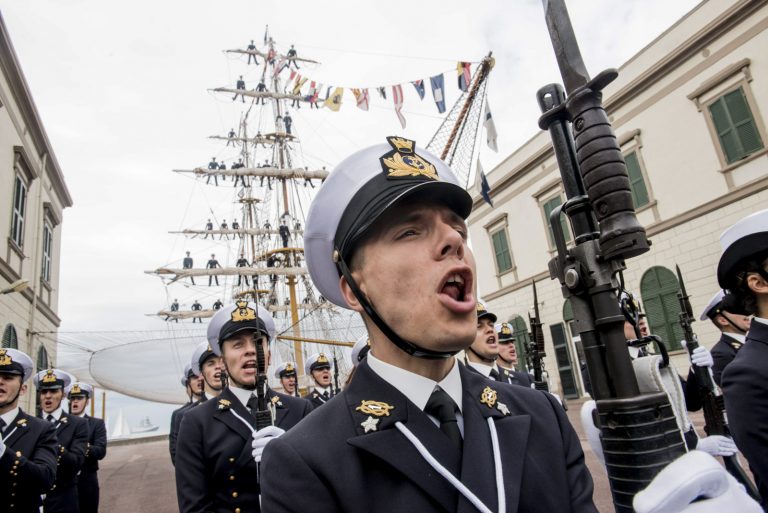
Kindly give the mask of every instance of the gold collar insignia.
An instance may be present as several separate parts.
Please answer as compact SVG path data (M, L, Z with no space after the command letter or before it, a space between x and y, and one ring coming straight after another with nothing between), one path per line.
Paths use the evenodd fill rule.
M229 400L225 399L219 399L218 409L221 410L227 409L230 407L231 403Z
M496 404L497 398L497 392L487 385L482 392L480 398L480 403L487 405L490 409Z
M355 409L367 415L372 415L376 417L389 416L392 409L394 409L394 406L384 402L369 400L362 400L360 405Z

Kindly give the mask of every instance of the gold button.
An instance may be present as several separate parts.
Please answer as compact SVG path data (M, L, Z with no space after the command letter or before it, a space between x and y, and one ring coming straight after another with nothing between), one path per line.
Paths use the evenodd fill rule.
M230 475L229 478L230 481L234 481L235 480L235 476L234 475Z
M229 459L230 464L231 462L232 464L235 460L235 458L231 457Z
M241 509L240 511L240 508L237 508L233 511L236 513L240 513Z
M235 491L236 492L232 492L232 496L233 498L237 498L238 497L238 493Z
M20 457L22 456L22 452L21 451L17 451L16 453L16 457Z

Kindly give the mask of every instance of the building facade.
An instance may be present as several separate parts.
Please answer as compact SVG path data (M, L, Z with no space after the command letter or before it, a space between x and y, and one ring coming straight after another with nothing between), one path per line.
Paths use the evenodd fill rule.
M764 0L705 0L621 67L618 78L604 90L604 102L625 159L638 217L652 243L650 252L627 261L626 288L633 291L647 313L652 332L663 338L679 371L685 375L689 363L681 344L682 332L677 323L679 311L675 265L680 267L697 316L718 289L715 272L720 253L719 236L731 224L750 213L768 207L768 134L765 115L768 109L768 3ZM471 241L478 261L490 264L478 269L478 293L503 320L512 322L522 338L532 301L531 281L536 280L547 351L546 365L552 389L571 399L585 393L579 370L581 351L573 330L573 314L561 294L559 283L550 279L547 264L555 253L549 213L566 199L548 133L539 132L487 174L494 208L483 202L478 191L474 191L475 207L469 221ZM693 324L701 342L710 348L720 336L709 321ZM563 215L563 228L570 242L572 229Z
M47 336L45 344L39 333L56 331L61 322L58 315L60 256L63 210L72 205L72 199L36 108L3 20L0 15L0 289L4 292L0 297L0 320L1 346L19 349L29 354L36 363L36 369L43 369L56 362L56 347L51 342L56 336ZM21 405L28 412L34 411L35 399L34 387L30 384L29 392L22 398ZM24 290L14 292L8 290L11 284L21 280L28 284Z

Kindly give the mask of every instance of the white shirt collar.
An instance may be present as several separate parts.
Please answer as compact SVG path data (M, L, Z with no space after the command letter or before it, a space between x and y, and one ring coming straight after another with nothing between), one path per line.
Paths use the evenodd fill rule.
M15 419L18 414L19 414L20 408L17 406L4 414L0 415L3 421L5 421L5 430L9 427Z
M235 397L247 408L247 403L253 393L253 391L237 387L230 383L229 388Z
M387 363L376 358L370 351L366 358L371 369L378 375L403 394L420 409L424 410L431 394L438 385L453 399L461 412L462 410L462 386L458 362L454 357L454 365L444 379L438 382Z
M727 332L723 332L723 334L732 338L743 344L746 342L746 335L744 334L731 333Z
M756 316L752 318L752 321L755 321L768 325L768 319L757 317Z
M75 416L82 418L85 418L86 416L86 414L85 409L81 414Z
M499 372L498 368L495 362L491 365L486 364L477 362L474 362L467 360L468 365L469 365L473 368L481 373L486 377L490 377L491 370L495 370Z
M51 413L41 412L41 417L45 420L47 420L48 416L51 415L53 416L55 421L61 420L60 419L63 413L63 410L61 406L55 410Z
M322 387L318 385L315 385L314 388L318 393L322 395L323 393L328 392L329 396L332 392L332 388L330 385L327 387Z

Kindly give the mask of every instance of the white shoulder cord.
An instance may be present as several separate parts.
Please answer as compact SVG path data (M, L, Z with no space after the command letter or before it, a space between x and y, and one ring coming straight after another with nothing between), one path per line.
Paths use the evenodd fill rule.
M400 432L406 437L430 466L438 473L442 476L482 513L493 513L481 500L458 479L435 459L421 442L402 422L399 421L394 424ZM506 510L501 462L498 458L499 448L497 433L493 419L489 417L488 421L492 442L496 480L498 494L499 512L501 513Z
M257 430L253 428L250 423L235 411L234 409L230 408L230 412L237 418L253 433L253 432ZM267 405L271 415L273 426L275 421L276 416L276 412L273 404Z
M5 440L9 439L12 434L17 430L18 426L14 426L13 430L12 430L4 436L2 438L3 442L5 442Z

